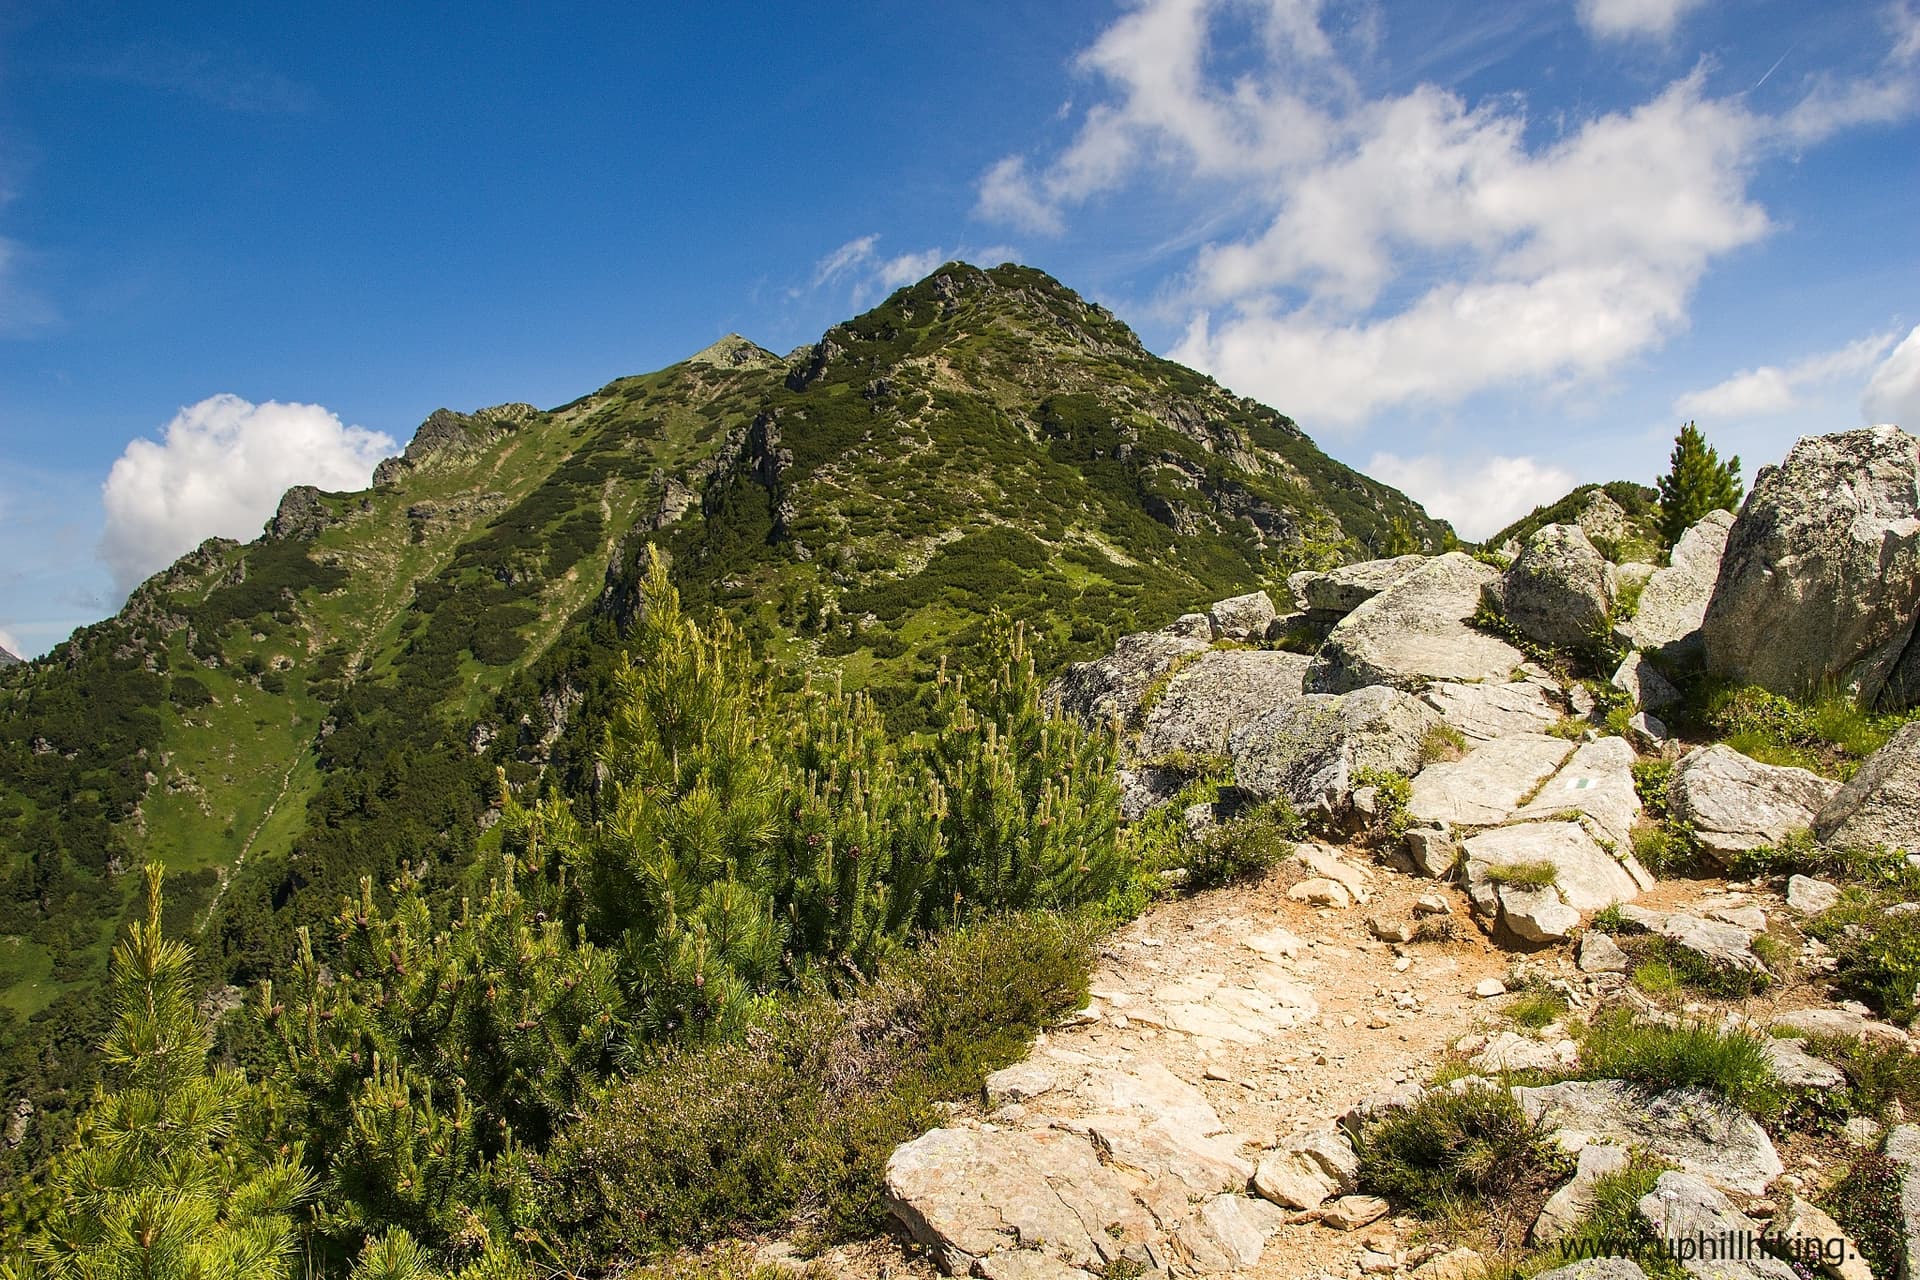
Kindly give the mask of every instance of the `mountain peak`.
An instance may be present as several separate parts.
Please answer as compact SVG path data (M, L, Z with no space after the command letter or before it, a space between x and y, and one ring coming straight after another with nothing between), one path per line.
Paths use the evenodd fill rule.
M736 333L728 334L689 357L685 363L704 365L727 369L763 368L768 369L784 367L785 362L778 356Z
M0 645L0 669L21 664L25 661L4 647Z

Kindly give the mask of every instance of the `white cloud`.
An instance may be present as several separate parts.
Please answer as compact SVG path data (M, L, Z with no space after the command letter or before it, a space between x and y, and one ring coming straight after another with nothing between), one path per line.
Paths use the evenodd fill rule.
M1696 286L1718 258L1763 239L1773 224L1748 187L1762 159L1848 124L1910 109L1882 95L1843 101L1818 84L1785 116L1762 116L1741 96L1710 96L1703 66L1636 103L1541 130L1518 95L1471 102L1431 83L1369 98L1322 27L1314 0L1137 0L1092 43L1077 65L1098 83L1071 139L1050 158L1008 155L982 173L976 213L1037 231L1061 232L1073 208L1154 174L1211 208L1253 209L1251 230L1200 245L1170 305L1187 311L1188 332L1174 353L1239 390L1281 405L1308 426L1360 424L1387 407L1454 403L1479 392L1528 385L1561 387L1608 375L1685 328ZM1624 35L1670 32L1689 4L1595 0L1582 10L1591 28ZM1888 83L1901 84L1895 57L1881 68Z
M849 241L825 256L816 264L812 285L819 287L871 261L879 238L878 234L869 234Z
M331 490L364 488L376 463L397 447L389 436L347 424L319 405L271 402L257 405L233 395L218 395L181 409L165 428L162 440L133 439L113 466L101 493L107 518L99 552L123 593L211 535L245 539L256 536L288 487L305 483Z
M875 271L875 279L881 289L889 291L910 284L917 283L945 261L940 249L936 247L917 253L905 253L880 262Z
M1873 424L1890 423L1900 425L1911 431L1920 431L1920 326L1915 326L1873 374L1864 393L1862 407L1866 421Z
M0 628L0 648L17 657L25 657L21 642L9 631L4 628Z
M1614 40L1644 38L1664 40L1670 37L1685 14L1698 6L1700 0L1577 0L1576 11L1582 27L1594 38Z
M1780 413L1802 407L1799 390L1867 372L1894 345L1895 333L1868 336L1834 351L1813 355L1786 367L1764 366L1740 372L1713 386L1679 396L1674 403L1674 413L1682 418L1711 420L1748 417Z
M1572 473L1529 457L1496 456L1467 458L1449 454L1403 457L1388 453L1374 453L1366 468L1367 473L1410 494L1433 515L1449 520L1465 539L1483 539L1538 507L1558 499L1575 486Z

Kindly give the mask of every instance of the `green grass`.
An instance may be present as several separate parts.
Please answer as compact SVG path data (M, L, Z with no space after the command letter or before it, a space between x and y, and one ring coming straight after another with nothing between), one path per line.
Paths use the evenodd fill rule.
M1636 1020L1624 1010L1615 1010L1594 1019L1582 1039L1577 1074L1584 1079L1621 1079L1651 1093L1682 1087L1697 1087L1717 1094L1725 1100L1764 1119L1777 1113L1783 1104L1782 1090L1764 1054L1765 1039L1757 1035L1696 1024L1668 1026Z
M1522 862L1489 866L1486 872L1488 880L1494 884L1518 888L1537 889L1549 887L1557 883L1558 869L1550 862L1541 861L1537 862Z
M1876 1277L1893 1277L1904 1273L1906 1258L1906 1231L1902 1200L1902 1174L1900 1168L1880 1152L1865 1152L1853 1159L1847 1170L1820 1202L1859 1248L1862 1257Z
M1684 993L1686 984L1683 975L1673 966L1662 959L1652 958L1636 964L1630 974L1630 980L1634 987L1648 995L1663 999L1675 998Z
M1920 982L1920 913L1890 913L1887 908L1910 898L1910 872L1902 871L1895 885L1858 885L1847 888L1836 906L1806 924L1807 932L1830 946L1835 961L1834 980L1839 990L1862 1000L1888 1019L1905 1026L1916 1017L1915 988Z
M1708 680L1695 681L1680 713L1681 722L1713 734L1734 749L1764 763L1803 768L1844 781L1913 714L1877 714L1862 708L1850 695L1832 689L1822 690L1804 699L1795 699L1754 686L1740 686Z
M1543 988L1524 992L1503 1011L1508 1018L1517 1025L1535 1031L1545 1027L1565 1016L1569 1006L1565 996L1556 991Z

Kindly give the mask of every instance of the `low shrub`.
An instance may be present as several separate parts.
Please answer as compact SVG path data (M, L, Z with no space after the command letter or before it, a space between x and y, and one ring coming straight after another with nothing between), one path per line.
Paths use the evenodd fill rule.
M1205 889L1258 878L1291 857L1296 843L1305 833L1305 824L1284 798L1276 798L1238 815L1207 833L1188 861L1190 888Z
M1849 1079L1843 1108L1848 1115L1867 1115L1884 1120L1897 1113L1907 1115L1920 1114L1920 1056L1901 1046L1864 1038L1822 1036L1807 1038L1806 1051L1839 1067Z
M842 1002L819 997L789 1001L766 1010L740 1038L670 1052L611 1085L554 1141L538 1171L533 1229L566 1268L592 1271L668 1249L694 1248L738 1231L805 1221L828 1239L880 1231L885 1220L880 1183L885 1161L895 1146L938 1124L936 1101L974 1094L987 1073L1020 1058L1030 1037L1054 1017L1084 1000L1093 930L1077 921L1038 912L984 921L941 936L889 964Z
M1887 1018L1903 1026L1915 1020L1915 987L1920 981L1920 912L1889 913L1895 895L1882 890L1856 885L1847 889L1837 905L1806 923L1806 931L1831 947L1835 964L1834 981L1841 990L1864 1001Z
M1776 1114L1782 1103L1781 1087L1764 1053L1765 1041L1757 1035L1698 1024L1671 1026L1637 1021L1625 1010L1614 1010L1595 1018L1582 1040L1577 1074L1584 1079L1621 1079L1653 1094L1680 1087L1697 1087L1717 1094L1727 1101L1762 1118Z
M1547 1192L1569 1173L1567 1158L1556 1149L1544 1128L1527 1117L1509 1091L1499 1086L1473 1085L1463 1089L1436 1088L1410 1106L1390 1110L1363 1125L1355 1142L1359 1160L1358 1184L1423 1216L1437 1217L1459 1210L1463 1201L1484 1211L1498 1243L1516 1246L1523 1238Z
M1414 821L1409 809L1411 797L1411 781L1406 775L1390 770L1375 768L1361 768L1353 774L1354 787L1371 787L1376 788L1378 813L1376 823L1379 834L1390 842L1398 842L1411 827Z
M1858 1156L1824 1199L1824 1206L1855 1244L1874 1275L1890 1277L1903 1273L1906 1259L1905 1218L1902 1210L1901 1171L1896 1164L1879 1152L1866 1152Z

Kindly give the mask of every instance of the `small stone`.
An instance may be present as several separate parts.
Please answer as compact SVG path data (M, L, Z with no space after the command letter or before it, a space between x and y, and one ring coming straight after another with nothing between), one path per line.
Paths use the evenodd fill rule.
M1390 1207L1387 1201L1377 1196L1367 1195L1343 1195L1332 1201L1321 1210L1320 1219L1322 1223L1337 1230L1348 1231L1357 1230L1385 1216Z
M1438 916L1450 914L1451 908L1447 901L1438 895L1426 894L1417 898L1413 904L1413 914L1417 916Z
M1392 1255L1366 1249L1360 1254L1359 1265L1363 1274L1374 1275L1390 1274L1398 1269L1398 1264Z
M1390 1017L1385 1013L1379 1010L1372 1010L1367 1021L1370 1029L1386 1029L1392 1025Z
M1471 1248L1459 1247L1436 1255L1414 1269L1411 1275L1413 1280L1475 1280L1485 1272L1485 1264L1481 1255Z
M1589 930L1582 937L1579 948L1577 965L1581 971L1589 973L1625 973L1628 967L1628 958L1624 950L1608 934L1595 930Z
M1352 905L1352 899L1347 889L1337 881L1323 877L1316 877L1298 882L1288 890L1288 897L1293 900L1319 906L1326 906L1344 909Z
M1670 740L1670 731L1664 721L1643 710L1632 716L1628 723L1629 736L1644 748L1657 749Z
M1457 848L1449 831L1443 825L1410 828L1403 838L1403 846L1419 871L1430 878L1443 878L1452 873L1457 857Z
M1375 937L1385 942L1403 944L1412 941L1414 933L1411 924L1381 915L1375 915L1368 920L1368 927Z
M1787 903L1793 909L1808 915L1818 915L1830 909L1839 902L1841 892L1838 887L1826 881L1796 873L1789 880L1787 890Z
M1491 999L1505 994L1507 990L1506 985L1499 978L1489 977L1478 982L1473 989L1473 994L1476 998L1485 999Z

